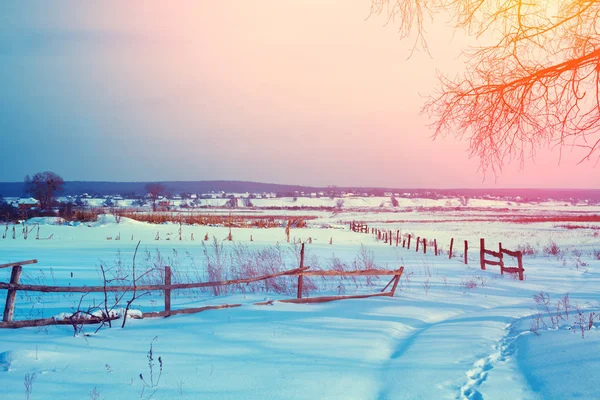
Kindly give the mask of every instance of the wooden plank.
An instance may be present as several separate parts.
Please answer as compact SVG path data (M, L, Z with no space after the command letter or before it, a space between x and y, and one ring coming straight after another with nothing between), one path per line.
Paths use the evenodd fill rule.
M389 270L369 269L365 270L343 271L325 270L327 271L310 270L299 273L299 275L310 276L367 276L371 275L376 276L385 276L398 275L402 269L397 270Z
M500 258L500 255L501 253L491 250L484 249L484 254L486 254L495 257Z
M18 289L14 288L9 288L7 295L6 300L3 317L3 322L11 322L14 314L14 307L16 299L16 294ZM16 265L12 267L10 285L17 285L22 271L22 265Z
M212 282L186 283L179 283L168 285L136 285L137 291L163 291L167 289L171 290L221 286L236 284L255 282L281 276L296 275L310 267L303 267L303 269L298 268L291 270L262 276L254 278L250 278L231 280ZM83 293L104 292L105 289L108 292L117 292L133 290L133 285L123 286L94 286L69 286L71 287L59 286L29 285L15 284L8 284L0 281L0 289L11 289L40 292L56 292L61 293L76 292Z
M11 263L5 264L0 264L0 269L5 268L10 268L19 265L25 265L34 264L38 262L36 259L35 259L24 261Z
M148 318L165 317L174 315L187 314L192 314L210 310L233 308L242 306L242 304L226 304L222 305L212 306L207 306L196 308L190 308L174 310L170 310L168 314L166 311L154 312L146 312L142 314L143 318Z
M517 267L505 267L502 269L506 272L511 273L520 273L521 271L521 269Z
M489 265L493 265L500 266L501 264L501 262L499 261L484 260L485 262L485 264Z
M504 248L502 248L502 253L506 254L513 257L518 257L520 256L518 255L522 253L519 251L511 251Z
M97 324L103 322L108 321L108 318L103 318L92 316L85 318L79 318L76 320L66 319L58 320L53 317L44 319L24 320L5 322L0 322L0 328L16 329L26 327L35 327L53 325L72 325L75 323L81 325ZM115 320L121 317L111 317L110 320Z
M279 302L286 303L304 304L313 303L319 303L350 299L357 299L382 296L391 297L393 296L391 291L389 292L377 293L373 294L359 295L337 296L326 296L316 297L297 299L290 299L278 300Z

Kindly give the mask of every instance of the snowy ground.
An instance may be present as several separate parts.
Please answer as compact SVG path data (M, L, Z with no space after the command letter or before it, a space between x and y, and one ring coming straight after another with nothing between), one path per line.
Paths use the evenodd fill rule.
M498 221L494 207L470 221L455 221L453 213L414 212L398 214L359 210L337 213L319 213L308 229L292 229L290 237L307 241L307 265L328 269L337 261L348 265L360 258L361 245L375 256L377 267L392 269L405 265L405 274L395 298L374 298L307 305L276 303L272 306L252 305L267 298L290 298L289 294L258 291L214 296L207 292L178 292L173 301L173 308L239 303L242 307L157 319L129 320L125 328L104 328L94 334L95 326L85 326L84 333L74 337L71 325L0 331L0 383L3 399L27 399L25 379L34 375L30 399L313 399L549 399L599 398L600 356L600 252L599 223L588 223L584 229L567 229L555 223L515 224ZM50 240L24 240L18 227L16 239L0 239L0 263L37 258L40 264L24 266L23 283L70 285L101 285L100 265L129 269L137 241L141 241L136 263L140 267L151 265L172 265L179 279L204 278L206 258L201 242L206 234L222 242L229 257L241 243L251 250L272 249L278 241L286 269L297 267L296 249L285 241L284 229L232 229L233 242L222 241L230 231L224 227L184 226L180 242L177 224L153 225L126 220L117 225L110 216L92 225L59 226L40 219L40 237ZM437 240L446 251L451 237L459 244L469 240L469 265L462 263L462 246L457 245L454 259L414 251L377 242L372 235L348 232L347 220L372 221L376 226ZM501 276L496 266L480 271L477 245L482 236L493 250L500 241L509 249L527 243L539 252L524 257L526 281L521 282L508 275ZM45 295L18 293L15 319L40 318L74 311L80 295ZM383 277L370 286L338 281L320 283L319 294L370 293L379 290L388 282ZM141 299L133 307L145 311L162 309L162 297L155 295ZM541 291L549 295L549 312L534 301ZM556 207L528 205L528 212L564 211ZM554 256L543 251L553 240L561 251ZM568 294L568 318L564 308L555 305ZM152 385L148 354L151 343L153 351ZM0 281L8 282L10 271L0 270ZM159 355L164 366L159 377ZM592 327L588 330L589 317L592 312ZM144 388L140 373L150 387ZM599 212L587 206L584 212Z

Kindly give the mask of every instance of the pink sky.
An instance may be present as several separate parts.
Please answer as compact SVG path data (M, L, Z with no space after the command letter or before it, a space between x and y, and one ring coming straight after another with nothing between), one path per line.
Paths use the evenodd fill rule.
M407 59L412 42L401 41L393 23L384 28L384 17L368 17L370 1L188 1L177 2L117 1L40 4L39 14L27 12L28 7L11 6L9 12L21 14L14 24L48 32L60 32L66 36L49 44L49 49L10 56L16 70L5 80L24 79L31 83L14 89L47 132L81 132L87 143L71 143L67 157L60 148L55 157L33 157L0 180L18 180L37 169L54 169L69 180L185 180L226 179L316 185L414 187L535 187L600 188L593 162L578 165L567 149L559 166L558 153L539 150L535 163L528 161L521 172L517 165L508 165L497 179L489 175L484 182L476 159L467 159L467 143L450 137L432 142L427 118L418 114L425 96L436 88L436 70L453 74L463 67L458 57L464 42L440 21L427 32L432 56L419 52ZM37 112L30 99L52 105L52 113ZM33 57L33 66L23 67L23 57ZM14 130L36 131L25 125L17 125Z

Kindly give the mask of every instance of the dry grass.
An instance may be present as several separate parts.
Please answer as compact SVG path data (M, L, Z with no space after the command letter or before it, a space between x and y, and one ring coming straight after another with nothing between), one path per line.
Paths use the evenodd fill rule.
M132 219L137 221L157 224L170 223L182 223L188 225L200 225L219 226L243 228L270 228L283 226L291 221L293 227L298 228L302 228L306 227L306 221L317 217L310 216L289 220L289 217L283 216L241 215L214 215L195 213L171 212L156 212L152 213L132 211L121 212L121 216Z

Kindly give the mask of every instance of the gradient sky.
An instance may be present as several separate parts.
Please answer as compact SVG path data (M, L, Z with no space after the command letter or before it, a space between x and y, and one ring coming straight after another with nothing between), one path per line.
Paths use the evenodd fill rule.
M400 40L393 22L386 27L384 17L368 17L371 1L296 0L142 1L5 1L0 3L0 129L2 166L0 181L21 181L25 175L51 169L67 180L145 181L224 179L314 185L413 187L537 187L600 188L597 168L592 161L576 167L576 158L566 150L559 166L558 153L540 150L534 163L528 160L522 172L515 164L506 167L496 181L477 172L478 160L467 158L468 143L450 138L432 141L427 117L418 114L425 96L436 87L436 70L454 74L463 67L459 54L464 42L440 21L428 31L431 56L419 51L408 59L412 42Z

